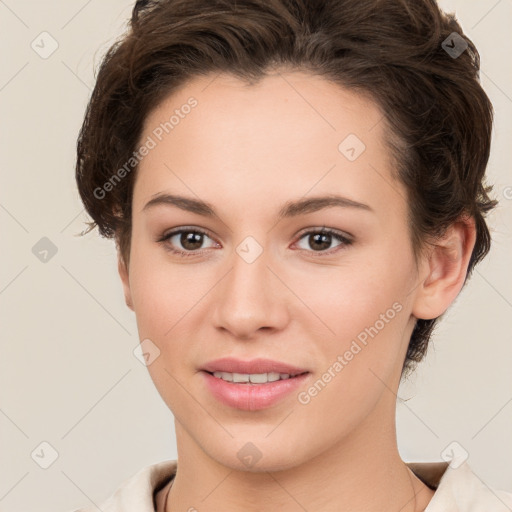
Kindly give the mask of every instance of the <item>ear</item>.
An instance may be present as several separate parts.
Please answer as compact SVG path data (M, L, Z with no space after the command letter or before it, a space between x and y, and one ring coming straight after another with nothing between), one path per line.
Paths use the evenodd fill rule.
M118 271L122 282L126 304L133 312L134 310L131 296L131 292L129 280L129 274L127 266L118 250Z
M417 319L435 319L445 312L458 295L464 283L470 258L475 244L476 236L476 229L473 217L463 216L450 226L442 237L433 241L429 251L423 258L420 268L422 268L420 281L417 287L412 313Z

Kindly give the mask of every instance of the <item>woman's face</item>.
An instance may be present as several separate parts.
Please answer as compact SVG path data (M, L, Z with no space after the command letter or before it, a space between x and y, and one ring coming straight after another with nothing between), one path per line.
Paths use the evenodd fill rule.
M140 142L142 158L134 185L132 238L128 276L120 265L127 299L133 306L143 347L149 355L148 369L160 394L174 414L179 441L231 468L276 470L296 466L336 446L345 448L394 424L396 393L409 338L414 324L418 279L408 230L406 191L392 176L390 154L383 141L385 126L381 113L374 103L327 81L302 72L285 72L265 77L258 85L249 86L226 74L197 78L163 102L148 116ZM288 373L278 366L242 367L240 362L249 362L266 358L307 374L264 384L227 382L207 373L204 368L224 370L228 381L235 373ZM222 367L213 360L234 358L234 366Z

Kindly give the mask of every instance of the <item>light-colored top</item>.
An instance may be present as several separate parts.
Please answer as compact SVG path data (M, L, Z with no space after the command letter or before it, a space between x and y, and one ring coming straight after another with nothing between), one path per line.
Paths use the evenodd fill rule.
M424 512L512 512L512 493L493 489L483 482L471 469L467 462L452 467L446 462L413 462L405 464L429 487L435 490L435 494ZM131 477L122 482L114 494L100 505L101 512L163 512L166 497L176 473L177 465L177 460L168 460L144 467ZM94 506L78 509L73 512L95 512L99 510Z

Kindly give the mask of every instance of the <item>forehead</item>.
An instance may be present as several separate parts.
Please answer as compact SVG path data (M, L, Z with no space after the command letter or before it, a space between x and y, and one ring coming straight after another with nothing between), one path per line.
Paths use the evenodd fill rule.
M270 74L256 83L248 84L229 74L213 74L194 78L167 97L147 116L140 142L153 140L154 146L139 164L133 201L140 203L156 193L167 190L197 193L207 201L210 192L220 193L227 200L235 201L242 195L253 197L256 202L268 198L269 186L278 195L283 192L285 198L319 192L346 191L357 200L370 201L372 194L376 202L389 200L386 194L397 195L399 184L393 184L394 190L383 191L383 180L391 181L391 154L384 141L385 119L378 105L367 96L355 93L320 77L302 71L289 71Z
M322 130L341 136L346 129L357 132L362 139L369 138L369 132L375 131L374 136L382 135L384 117L378 105L366 94L349 90L322 77L302 71L274 71L250 84L230 74L222 73L195 77L183 84L159 104L146 118L144 131L148 132L162 122L168 121L173 112L181 115L173 121L172 131L175 137L185 136L187 125L196 132L201 128L207 133L216 128L215 132L221 135L220 128L227 135L230 129L240 132L239 143L242 135L250 134L254 144L261 140L265 134L257 130L264 127L272 133L281 133L280 129L287 124L289 131L295 137L299 136L297 128L307 126L308 130L301 130L305 138L312 132ZM191 110L187 105L193 97L197 103ZM193 119L201 119L201 126L196 126ZM181 123L185 117L193 117L192 121Z

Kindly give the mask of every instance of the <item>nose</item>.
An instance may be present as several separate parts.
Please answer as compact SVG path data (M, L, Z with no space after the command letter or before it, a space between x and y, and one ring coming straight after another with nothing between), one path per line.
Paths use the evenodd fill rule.
M213 321L217 329L228 331L233 337L243 339L251 339L257 336L260 331L277 331L283 329L289 321L288 299L285 287L277 277L268 256L267 251L263 251L253 262L234 250L230 261L231 265L230 269L215 289Z

